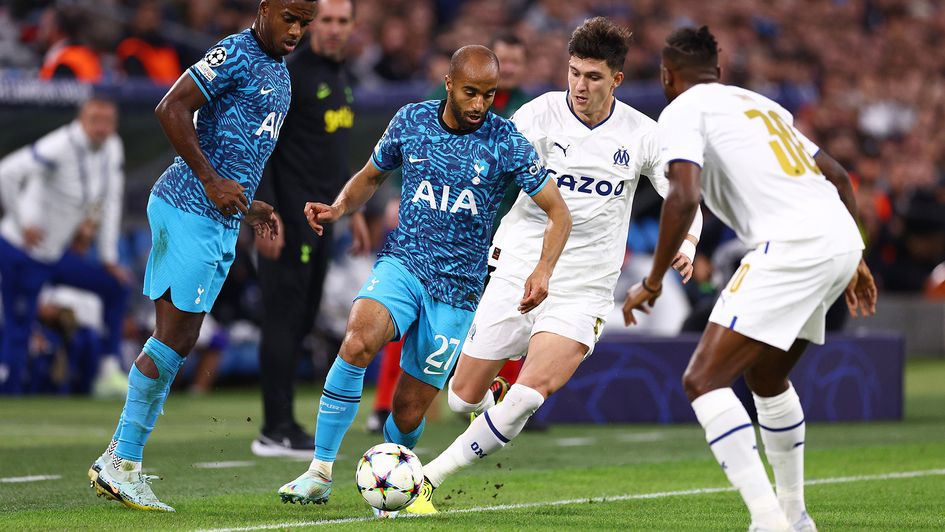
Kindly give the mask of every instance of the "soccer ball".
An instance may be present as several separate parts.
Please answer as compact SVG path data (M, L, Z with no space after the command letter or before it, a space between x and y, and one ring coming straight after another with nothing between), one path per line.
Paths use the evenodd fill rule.
M358 490L367 503L377 509L387 511L399 511L412 503L419 494L424 477L420 460L410 449L395 443L381 443L367 450L358 462L356 477Z

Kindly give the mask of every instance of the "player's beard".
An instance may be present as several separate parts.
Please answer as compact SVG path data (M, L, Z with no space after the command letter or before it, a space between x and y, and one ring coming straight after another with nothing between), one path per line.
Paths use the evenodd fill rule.
M472 124L468 123L464 112L455 101L454 99L450 98L448 102L449 111L453 116L460 129L465 130L469 130L477 128L482 123ZM480 116L484 115L486 113L482 113Z

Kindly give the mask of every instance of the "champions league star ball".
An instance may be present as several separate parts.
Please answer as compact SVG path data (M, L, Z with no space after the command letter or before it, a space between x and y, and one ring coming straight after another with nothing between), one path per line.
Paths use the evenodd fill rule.
M399 511L412 503L419 494L424 477L420 460L410 449L395 443L381 443L367 450L358 463L356 475L358 490L367 503L378 510L391 511Z

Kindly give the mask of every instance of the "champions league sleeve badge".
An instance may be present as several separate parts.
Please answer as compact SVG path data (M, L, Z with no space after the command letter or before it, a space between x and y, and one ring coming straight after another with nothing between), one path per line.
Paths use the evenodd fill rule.
M208 65L212 67L216 67L222 65L225 61L227 57L227 52L222 46L218 46L208 51L204 58Z

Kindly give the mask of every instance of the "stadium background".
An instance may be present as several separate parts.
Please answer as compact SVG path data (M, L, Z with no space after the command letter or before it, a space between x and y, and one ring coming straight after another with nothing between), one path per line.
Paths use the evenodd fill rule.
M664 103L657 79L661 41L676 26L707 23L719 37L724 80L771 96L795 114L799 127L849 169L857 189L868 259L882 291L879 326L902 327L912 346L928 354L945 354L943 334L931 333L927 324L943 323L941 304L926 302L943 296L941 271L932 279L933 269L945 259L945 131L938 127L945 117L945 56L935 53L945 34L945 8L934 2L919 0L760 1L740 0L728 2L559 0L358 0L357 26L350 44L350 63L357 77L352 168L359 167L395 110L404 103L424 99L442 82L450 53L462 44L486 42L499 31L511 31L525 42L529 53L522 87L532 95L566 86L567 41L570 31L588 16L604 14L633 28L634 36L618 97L656 118ZM121 103L120 133L126 149L126 186L121 259L138 275L142 274L149 238L143 213L149 188L174 155L151 111L166 89L167 75L147 77L141 63L127 59L127 41L133 37L176 55L180 69L189 66L220 38L250 25L256 11L256 0L154 1L9 1L0 6L0 152L7 154L73 118L76 104L94 91ZM678 306L649 332L674 333L690 307L703 307L723 278L708 258L733 235L709 216L701 248L696 281ZM238 323L251 333L259 315L252 265L239 260L214 315L226 327ZM41 80L63 39L93 51L103 71L92 83L58 78ZM648 189L638 197L628 250L641 257L652 250L659 203ZM324 325L328 342L316 356L323 360L332 351L330 325ZM146 316L148 302L138 295L131 308ZM242 356L244 370L252 372L251 347ZM247 252L249 238L239 248Z

